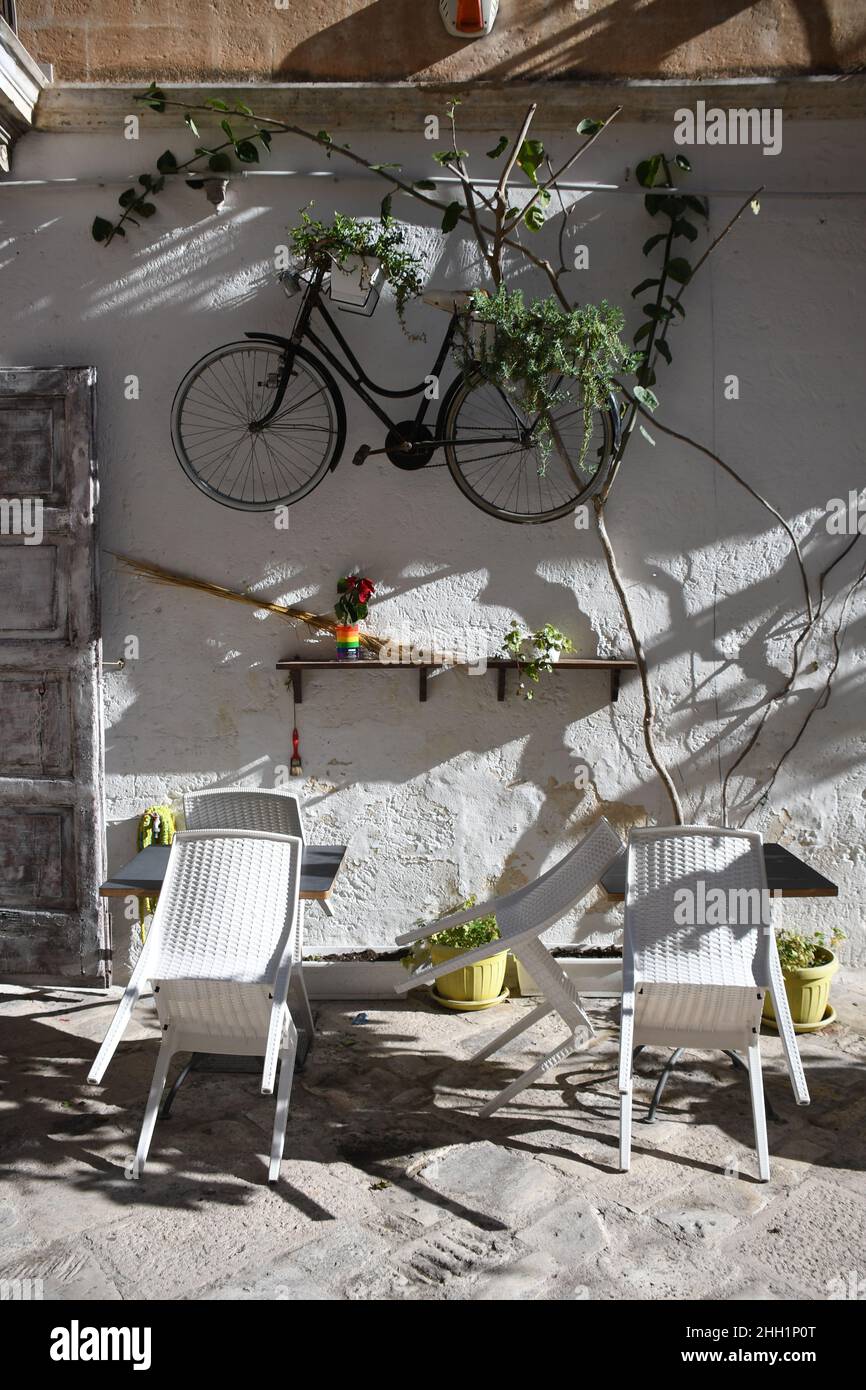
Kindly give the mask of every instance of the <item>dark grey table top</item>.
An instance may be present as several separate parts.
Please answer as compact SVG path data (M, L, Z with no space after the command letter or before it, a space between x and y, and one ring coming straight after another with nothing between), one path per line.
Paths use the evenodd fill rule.
M838 886L779 844L768 843L763 845L768 890L780 892L783 897L838 897ZM601 879L601 884L611 898L625 898L626 851L621 855Z
M102 884L99 891L102 896L157 896L162 886L167 868L170 850L168 846L150 846L137 854L113 876ZM306 899L326 899L329 895L346 853L347 846L305 845L301 871L300 897Z

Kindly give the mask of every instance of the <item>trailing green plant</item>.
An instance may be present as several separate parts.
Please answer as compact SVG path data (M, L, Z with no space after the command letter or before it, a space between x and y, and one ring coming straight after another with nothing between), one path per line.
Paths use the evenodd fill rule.
M485 915L459 926L443 929L414 944L408 953L400 959L402 964L408 970L420 969L431 963L430 947L435 946L458 950L469 950L499 939L500 935L495 915ZM443 912L443 918L475 906L477 899L474 895Z
M519 689L524 698L531 701L534 693L526 687L524 678L537 685L542 672L549 672L559 655L572 652L574 648L571 639L565 636L559 629L548 623L533 632L522 631L517 621L513 620L503 640L503 651L506 657L517 660L521 677Z
M469 299L464 331L455 348L462 368L468 371L477 368L486 379L509 390L526 413L537 416L536 435L543 458L556 441L557 426L550 412L569 395L568 379L579 382L584 435L576 462L582 469L593 431L593 412L606 405L615 388L617 374L633 374L643 359L642 353L630 349L620 337L624 324L623 312L605 301L566 310L552 297L526 303L522 291L499 286L493 295L476 289Z
M818 930L808 936L786 931L779 932L776 936L776 943L783 971L791 971L814 968L828 963L837 945L845 939L845 932L835 927L827 933Z
M337 211L331 224L314 219L305 208L297 225L289 230L291 250L306 266L327 267L332 262L344 270L349 259L378 260L394 293L398 315L402 324L406 303L420 293L423 286L420 259L406 247L404 230L389 213L383 213L379 221L361 221Z
M164 805L152 805L145 810L139 819L137 834L137 848L139 852L152 845L170 846L176 832L175 818L171 807ZM140 898L142 917L139 928L142 942L146 939L145 919L153 914L156 906L156 898Z

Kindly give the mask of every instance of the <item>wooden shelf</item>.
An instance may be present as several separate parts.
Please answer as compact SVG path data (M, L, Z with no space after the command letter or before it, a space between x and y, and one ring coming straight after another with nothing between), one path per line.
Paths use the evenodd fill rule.
M303 700L303 673L327 670L338 670L348 672L387 672L401 670L413 670L419 673L419 700L426 703L429 673L445 669L467 669L449 666L445 663L384 663L373 657L354 660L287 658L276 662L276 669L289 672L295 701L299 705ZM608 659L598 658L564 657L552 665L551 675L567 671L608 672L610 682L610 701L617 702L622 673L638 669L636 661L623 658ZM501 702L506 698L506 674L508 670L518 670L519 663L515 659L487 658L486 666L497 672L497 699Z

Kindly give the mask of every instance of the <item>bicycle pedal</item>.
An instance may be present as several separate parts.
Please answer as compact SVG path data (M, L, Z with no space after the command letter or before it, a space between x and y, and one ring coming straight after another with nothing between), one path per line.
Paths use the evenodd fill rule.
M363 464L371 451L371 446L365 445L361 445L354 455L352 461L354 465L359 466Z

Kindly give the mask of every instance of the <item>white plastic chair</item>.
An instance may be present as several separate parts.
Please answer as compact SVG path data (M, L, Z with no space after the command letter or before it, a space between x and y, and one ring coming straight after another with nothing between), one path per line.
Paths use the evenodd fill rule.
M225 788L211 788L183 794L184 818L187 830L248 830L296 837L306 844L299 797L288 790L255 789L239 787ZM304 901L300 900L296 938L297 953L292 983L295 994L295 1010L300 1025L312 1040L316 1029L303 975L304 921ZM319 904L328 916L332 916L332 908L323 900Z
M432 982L439 976L490 957L497 949L509 949L532 975L544 997L544 1001L504 1031L472 1058L473 1062L486 1059L519 1034L552 1012L558 1013L569 1030L566 1039L481 1108L479 1115L488 1116L550 1069L557 1066L578 1048L578 1034L592 1036L595 1032L582 1004L577 988L538 938L583 898L624 850L623 843L603 817L573 850L533 882L506 895L417 928L396 938L398 945L409 944L450 927L464 924L486 915L495 914L501 940L465 952L437 966L425 966L407 974L407 978L396 987L398 994Z
M286 1000L295 962L302 845L298 838L246 831L216 832L178 832L171 848L167 872L147 938L128 985L90 1071L87 1081L100 1084L147 980L152 983L163 1035L132 1170L136 1179L143 1171L171 1058L177 1050L263 1057L262 1094L272 1095L279 1060L280 1074L268 1180L277 1181L282 1154L298 1034Z
M633 830L629 840L626 893L619 1079L620 1105L620 1167L625 1172L630 1167L633 1059L635 1046L653 1045L746 1052L761 1181L769 1180L769 1159L759 1039L764 994L770 990L795 1096L800 1105L810 1100L786 996L772 925L761 835L702 826ZM721 888L727 925L698 924L696 918L711 916L699 903L718 902L705 896Z

